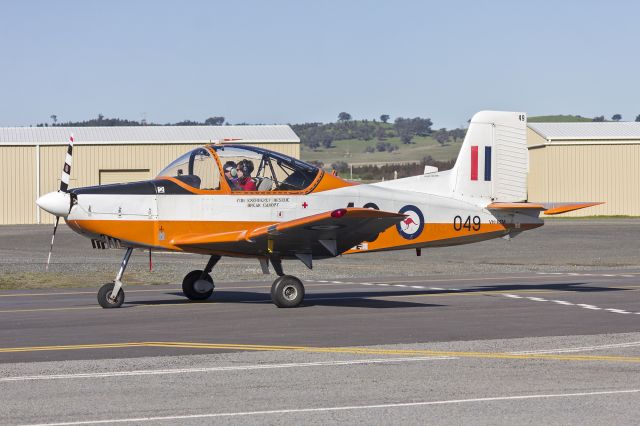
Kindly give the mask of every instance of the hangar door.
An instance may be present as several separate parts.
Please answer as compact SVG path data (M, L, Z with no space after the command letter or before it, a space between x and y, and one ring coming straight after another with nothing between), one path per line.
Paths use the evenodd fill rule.
M146 180L151 179L150 173L149 169L122 169L118 170L99 170L99 184L101 185L130 182Z

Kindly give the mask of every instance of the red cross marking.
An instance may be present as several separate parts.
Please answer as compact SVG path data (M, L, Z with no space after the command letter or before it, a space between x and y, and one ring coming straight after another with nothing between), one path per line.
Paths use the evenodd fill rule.
M302 207L306 209L308 206L307 202L305 202L307 201L303 202Z

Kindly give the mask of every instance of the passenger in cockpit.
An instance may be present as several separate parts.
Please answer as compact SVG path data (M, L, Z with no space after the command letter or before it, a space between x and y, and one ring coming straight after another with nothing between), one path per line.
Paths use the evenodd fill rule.
M255 182L251 179L251 173L253 172L254 168L253 162L247 159L245 159L240 161L237 165L237 171L238 177L237 184L241 190L248 191L256 191L257 189Z

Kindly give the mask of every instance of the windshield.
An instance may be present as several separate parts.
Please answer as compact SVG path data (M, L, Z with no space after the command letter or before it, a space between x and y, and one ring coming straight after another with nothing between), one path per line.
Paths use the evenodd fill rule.
M183 182L192 187L199 189L204 189L215 190L220 188L220 183L218 165L207 149L203 148L197 148L182 155L171 163L158 174L158 177L173 177Z
M319 169L312 165L285 155L259 148L249 146L227 145L213 147L219 157L225 171L235 169L235 171L226 178L232 190L247 190L244 184L239 186L237 176L241 177L240 183L246 182L247 178L251 179L255 185L255 189L251 186L250 190L265 191L288 191L303 190L310 186L319 173Z

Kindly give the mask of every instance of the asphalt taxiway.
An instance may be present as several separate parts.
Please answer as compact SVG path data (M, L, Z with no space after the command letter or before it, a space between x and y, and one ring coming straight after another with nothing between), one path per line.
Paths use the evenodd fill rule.
M639 331L640 317L640 271L626 270L622 272L492 274L488 275L469 274L442 278L419 277L366 280L306 282L307 295L302 307L295 309L278 309L271 303L268 282L234 282L218 283L213 298L204 302L189 302L177 286L127 287L124 307L105 311L97 305L95 289L8 291L0 292L0 316L3 326L0 362L94 358L108 358L126 352L136 355L159 355L175 349L139 346L129 349L117 345L144 342L249 344L258 345L329 346L396 344L422 342L630 332ZM57 346L96 345L116 345L95 350L54 350ZM51 351L12 351L6 348L33 347L52 347ZM201 353L221 350L215 347L211 349L175 350L175 353Z
M202 268L205 260L200 255L154 254L154 273L148 273L148 255L136 253L125 276L126 301L121 309L104 310L96 304L97 287L113 277L122 253L115 251L90 251L88 242L65 227L59 228L50 273L43 272L52 228L45 226L0 227L0 286L16 290L0 290L0 424L146 424L333 424L347 422L355 424L524 424L635 424L640 414L640 220L603 220L555 221L511 241L495 240L465 246L426 250L419 259L411 251L340 257L320 262L310 272L299 262L287 262L286 271L303 279L307 290L306 302L298 309L279 309L270 303L269 288L274 276L262 277L257 261L224 259L213 273L217 288L212 299L199 303L186 301L178 284L188 270ZM133 286L132 282L169 283L165 285ZM26 289L45 285L75 288Z
M307 295L302 308L278 310L269 299L269 282L218 282L213 298L200 303L186 301L177 286L127 287L124 307L105 311L96 305L95 289L17 290L0 292L0 316L2 343L0 350L0 417L3 423L117 422L264 423L447 423L475 422L486 423L631 423L640 415L640 269L579 272L465 274L443 277L402 277L306 281Z

